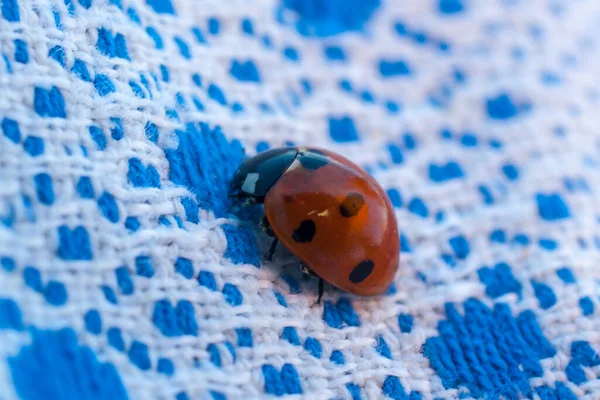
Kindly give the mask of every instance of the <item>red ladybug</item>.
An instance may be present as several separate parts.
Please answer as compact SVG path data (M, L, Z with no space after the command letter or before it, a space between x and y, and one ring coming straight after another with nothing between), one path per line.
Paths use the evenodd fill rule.
M246 160L235 173L232 182L232 196L248 204L264 204L265 215L261 223L267 232L275 237L270 255L274 252L278 239L312 272L320 278L319 301L322 293L322 280L348 292L364 296L381 294L387 290L393 280L399 264L399 234L394 210L385 192L375 180L357 165L337 154L321 149L302 147L288 147L269 150Z

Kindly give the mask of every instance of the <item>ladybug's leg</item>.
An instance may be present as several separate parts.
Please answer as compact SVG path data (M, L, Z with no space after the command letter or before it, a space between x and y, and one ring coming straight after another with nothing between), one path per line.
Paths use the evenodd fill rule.
M230 209L237 209L241 206L242 207L249 207L258 203L255 197L250 197L246 194L238 192L239 193L231 193L227 196L232 202Z
M315 304L321 304L321 300L324 292L324 280L321 278L319 278L318 295L317 303Z
M275 237L275 233L274 232L270 226L269 222L266 217L267 216L263 216L259 224L261 228L267 235L271 237Z
M277 246L279 242L277 238L274 238L269 250L267 257L268 262L269 261L272 261Z
M313 276L313 274L311 270L303 263L300 264L300 269L301 273L307 277Z
M265 215L261 218L260 225L261 229L269 236L274 238L267 255L267 259L268 261L272 261L277 246L279 241L278 240L275 236L275 234L270 225Z

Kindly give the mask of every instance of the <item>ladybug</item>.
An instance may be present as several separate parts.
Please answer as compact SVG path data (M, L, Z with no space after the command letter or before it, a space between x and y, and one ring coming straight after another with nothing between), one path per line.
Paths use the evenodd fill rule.
M374 178L348 159L327 150L308 147L284 147L266 151L244 161L234 175L231 184L231 196L247 205L263 204L265 214L261 222L263 229L274 238L269 254L271 260L279 240L299 259L309 272L320 278L318 303L323 293L323 280L343 290L358 295L367 296L381 294L389 288L397 270L399 262L399 236L397 222L392 204L384 191Z

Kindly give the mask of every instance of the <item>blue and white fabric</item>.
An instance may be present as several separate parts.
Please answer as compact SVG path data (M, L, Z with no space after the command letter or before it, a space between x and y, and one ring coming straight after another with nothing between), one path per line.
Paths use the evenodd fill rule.
M8 399L316 399L455 399L459 398L568 400L600 398L600 200L600 86L600 4L593 0L345 0L0 0L0 399ZM231 214L227 183L244 156L284 145L313 145L333 150L361 165L381 183L394 205L401 230L401 268L390 291L382 297L357 298L327 286L323 306L315 306L317 281L303 278L291 255L281 250L271 264L263 258L269 241L256 230L253 216Z

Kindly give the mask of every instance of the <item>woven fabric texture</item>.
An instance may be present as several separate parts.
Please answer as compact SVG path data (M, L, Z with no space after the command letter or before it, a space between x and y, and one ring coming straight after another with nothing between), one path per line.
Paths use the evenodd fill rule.
M0 0L0 399L257 399L273 397L317 399L600 399L600 228L599 56L600 6L596 0L386 0ZM264 260L270 241L256 229L256 215L230 213L229 180L243 158L272 147L309 144L336 151L362 166L380 182L394 206L401 231L401 267L387 295L361 299L326 286L323 304L315 307L317 280L303 278L295 258L282 249L271 263Z

